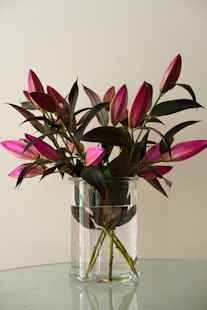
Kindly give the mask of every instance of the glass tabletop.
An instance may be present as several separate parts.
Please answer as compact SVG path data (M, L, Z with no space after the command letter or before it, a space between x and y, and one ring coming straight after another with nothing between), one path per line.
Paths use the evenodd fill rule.
M140 266L141 276L138 281L132 282L107 284L107 283L90 284L72 280L69 277L70 264L66 263L46 265L7 270L0 272L0 309L5 310L21 310L25 309L36 310L89 310L93 309L114 310L156 310L207 310L207 261L199 260L140 260Z

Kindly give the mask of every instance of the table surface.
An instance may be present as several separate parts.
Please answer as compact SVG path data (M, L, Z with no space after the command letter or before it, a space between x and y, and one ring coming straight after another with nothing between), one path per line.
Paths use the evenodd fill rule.
M0 272L0 309L3 310L72 310L89 310L93 309L114 310L174 310L207 310L207 261L201 260L140 260L140 266L141 276L138 282L132 282L112 284L90 284L77 281L71 281L69 277L70 264L66 263L46 265L7 270Z

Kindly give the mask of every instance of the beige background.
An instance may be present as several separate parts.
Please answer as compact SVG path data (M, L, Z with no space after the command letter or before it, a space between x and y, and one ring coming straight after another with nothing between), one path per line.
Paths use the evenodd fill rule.
M21 91L27 88L27 74L30 67L38 74L44 84L48 84L58 89L62 94L66 94L76 78L102 95L104 90L113 84L118 88L124 83L128 84L130 99L143 79L154 85L154 94L158 93L158 89L163 71L170 61L177 53L181 53L183 60L182 74L179 81L189 83L196 92L198 101L207 107L206 79L207 65L207 0L150 0L146 1L134 0L1 0L0 5L0 101L1 107L0 140L17 139L27 130L27 126L19 126L22 118L4 102L17 103L25 98ZM0 269L37 264L68 261L70 257L69 240L69 193L67 180L62 182L57 174L39 183L39 178L26 180L19 189L15 189L15 180L6 175L21 162L8 154L2 147L0 150ZM168 177L174 182L168 200L155 191L142 179L139 183L139 256L147 258L192 258L207 259L207 186L206 182L207 166L207 151L188 161L178 163ZM207 138L207 110L182 112L179 116L170 117L167 124L172 125L187 119L198 119L202 122L185 130L177 136L178 141ZM173 95L188 96L184 91L174 90ZM81 104L89 104L82 99Z

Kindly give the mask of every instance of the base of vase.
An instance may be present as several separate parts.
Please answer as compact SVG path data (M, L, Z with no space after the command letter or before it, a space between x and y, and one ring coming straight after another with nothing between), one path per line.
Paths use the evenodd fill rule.
M90 273L87 277L85 272L79 271L81 270L78 265L76 265L72 264L72 267L69 274L70 278L73 279L78 280L82 282L99 283L123 282L133 281L138 279L140 277L140 273L137 269L137 275L132 272L128 270L124 270L123 265L123 264L116 263L114 267L113 273L111 277L110 278L107 272L108 264L102 264L102 272L96 273Z

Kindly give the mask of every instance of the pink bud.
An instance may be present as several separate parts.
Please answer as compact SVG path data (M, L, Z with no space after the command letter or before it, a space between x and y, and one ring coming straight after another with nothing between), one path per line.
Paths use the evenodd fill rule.
M35 137L28 134L25 134L25 136L28 142L35 140L34 144L32 145L33 147L36 151L40 155L45 158L49 160L49 161L56 162L60 159L58 154L56 150L51 146L47 143L41 140L36 140L36 139Z
M31 70L30 69L28 76L28 90L29 94L31 92L39 92L43 93L44 91L43 87L39 79L35 73Z
M151 107L152 103L152 91L153 93L152 85L146 82L143 82L139 88L133 100L130 108L128 117L129 125L130 128L135 128L139 126L142 122L146 114Z
M166 153L162 154L162 160L167 162L176 161L180 161L185 160L194 156L205 149L206 147L207 149L207 140L196 140L192 141L188 141L177 144L171 148L171 154L170 156L169 152L164 152Z
M28 91L23 91L23 92L25 96L28 101L32 101L32 99L31 99Z
M62 96L62 95L53 88L51 86L47 86L47 93L55 100L56 104L56 107L59 120L60 118L65 124L69 124L70 116L70 106L68 102Z
M39 166L35 167L30 170L29 171L29 172L23 177L28 178L34 177L38 175L42 175L44 172L44 171L43 167ZM9 176L14 178L18 178L22 171L27 165L22 165L18 167L11 171L8 175Z
M57 104L60 103L65 104L68 102L64 99L66 98L63 98L61 94L52 87L51 86L47 86L47 93L54 98Z
M86 164L89 165L95 166L99 164L105 155L106 154L106 150L104 148L97 146L93 146L95 147L88 147L86 151L86 156L85 161L86 159Z
M13 155L19 158L24 159L29 159L33 160L38 158L39 156L39 155L32 146L29 149L25 150L25 148L27 144L26 142L19 140L7 140L7 141L0 142L2 146Z
M153 179L158 177L158 175L152 170L147 168L143 168L139 173L139 176L147 179L147 178L149 179ZM165 166L153 165L152 167L156 172L157 170L158 174L163 175L169 172L173 167L171 166Z
M123 120L126 115L127 106L128 98L128 91L126 85L123 85L117 92L114 97L110 105L111 121L114 125L118 124L121 120Z
M33 92L29 93L29 96L32 101L38 109L42 109L49 112L55 112L57 110L57 106L54 98L48 94L43 93L39 92Z
M178 54L170 63L164 72L161 82L160 88L160 92L162 93L166 93L166 92L174 87L174 82L175 84L178 79L181 71L182 60L180 55Z
M115 94L115 87L113 86L109 88L104 95L103 100L103 102L111 102Z
M147 163L151 162L155 162L159 160L161 155L160 152L160 143L156 143L156 144L152 146L152 147L148 149L143 160L143 161Z

